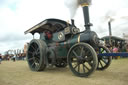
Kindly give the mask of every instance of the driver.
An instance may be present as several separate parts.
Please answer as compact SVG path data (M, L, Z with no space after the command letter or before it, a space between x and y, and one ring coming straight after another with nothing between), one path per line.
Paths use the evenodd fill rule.
M52 39L52 32L48 30L47 30L43 33L45 33L45 39L48 40Z

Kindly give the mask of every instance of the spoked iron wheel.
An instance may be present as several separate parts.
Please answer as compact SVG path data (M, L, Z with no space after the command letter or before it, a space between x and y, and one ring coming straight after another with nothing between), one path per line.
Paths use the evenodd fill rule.
M108 65L110 65L112 60L112 56L98 56L98 63L97 70L104 70L110 66ZM102 46L97 47L99 48L99 52L97 53L110 53L109 49L107 47L100 45Z
M39 71L44 70L46 66L45 61L46 46L45 42L41 41L43 40L33 39L30 43L28 47L27 56L27 61L29 66L31 70L35 71Z
M85 77L89 76L90 75L96 70L98 62L97 57L97 55L95 51L89 44L85 43L78 43L74 45L70 48L70 49L68 53L68 63L71 70L76 76Z

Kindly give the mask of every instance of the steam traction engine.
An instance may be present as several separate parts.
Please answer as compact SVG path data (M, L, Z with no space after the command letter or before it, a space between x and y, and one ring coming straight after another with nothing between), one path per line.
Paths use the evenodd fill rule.
M40 35L40 39L33 39L29 44L27 52L27 61L29 66L31 70L36 71L41 71L45 69L46 67L47 66L52 65L60 68L65 67L68 65L71 70L76 76L85 77L86 77L93 73L96 69L99 70L103 70L107 68L110 64L112 59L111 57L103 56L99 56L98 54L104 53L108 53L109 51L107 48L101 45L100 46L99 39L96 33L90 30L91 23L90 23L89 19L89 15L88 6L85 4L83 7L84 18L85 22L85 26L86 30L82 32L79 31L79 28L76 27L74 23L74 21L73 19L71 24L70 24L62 20L54 19L47 19L41 22L25 32L25 34L30 33L33 35L35 34L33 33L39 33Z

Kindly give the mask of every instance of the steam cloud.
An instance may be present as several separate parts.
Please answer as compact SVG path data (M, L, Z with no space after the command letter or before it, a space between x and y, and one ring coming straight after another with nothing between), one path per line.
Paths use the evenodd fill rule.
M70 13L70 17L71 19L75 16L77 8L83 3L86 3L90 5L91 4L91 0L66 0L64 1L65 5L69 8Z
M78 0L65 0L65 4L69 10L70 14L70 15L71 20L74 16L79 5L78 2Z

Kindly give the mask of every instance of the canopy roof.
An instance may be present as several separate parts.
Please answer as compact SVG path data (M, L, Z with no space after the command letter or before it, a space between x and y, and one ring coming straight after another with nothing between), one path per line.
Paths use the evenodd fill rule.
M43 31L48 30L52 32L56 32L61 30L65 30L63 29L69 25L71 24L66 24L68 23L62 20L56 19L47 19L39 23L31 28L24 32L25 34L29 33L33 34L37 32L38 33L45 32Z
M112 40L123 41L125 41L125 39L115 36L103 36L105 37L100 38L102 39L109 40L110 37L111 37Z

